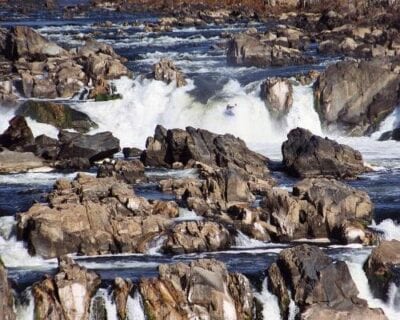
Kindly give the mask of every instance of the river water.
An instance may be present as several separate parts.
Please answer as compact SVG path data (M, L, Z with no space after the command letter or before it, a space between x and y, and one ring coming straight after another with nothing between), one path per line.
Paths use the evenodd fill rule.
M315 65L263 69L226 66L225 50L219 45L224 41L220 36L222 32L239 32L253 26L260 30L268 29L268 25L239 23L225 26L211 25L200 28L175 28L172 32L160 33L147 33L143 31L144 21L153 21L157 17L147 14L122 14L110 11L94 11L76 19L64 20L60 12L50 13L41 12L21 17L3 11L0 26L23 24L36 28L42 35L66 47L82 45L86 37L92 35L98 40L112 45L119 54L128 58L128 66L134 73L134 79L123 78L114 82L123 99L107 102L69 101L72 107L88 114L100 127L93 132L109 130L121 140L121 147L143 147L147 136L151 136L156 125L161 124L168 128L191 126L204 128L219 133L231 133L244 139L251 148L264 154L274 160L281 160L280 147L290 129L300 126L308 129L317 134L325 135L313 106L312 88L308 86L295 86L294 91L294 106L283 121L274 121L259 96L261 81L270 76L290 76L313 69L322 70L338 58L317 56L315 48L311 47L308 53L317 57ZM156 245L147 254L115 255L96 257L75 257L79 263L100 273L104 281L102 289L96 294L105 298L109 319L116 319L116 313L107 284L117 276L136 280L141 277L156 276L159 263L185 262L202 257L212 257L224 261L230 270L245 273L252 281L256 296L264 306L265 319L280 319L276 297L268 292L265 271L285 245L258 242L239 234L236 248L222 252L169 256L159 253ZM15 214L28 209L33 201L42 201L56 179L63 176L72 179L76 173L43 172L0 176L0 254L21 297L17 305L18 320L33 320L33 302L29 286L45 274L55 272L56 261L29 256L23 243L16 240L14 230ZM381 231L386 239L400 239L400 185L400 149L397 142L377 142L380 133L393 128L400 120L397 110L383 122L379 131L370 137L356 138L344 137L339 131L329 136L360 150L365 160L374 170L349 184L367 191L375 203L375 210L373 227ZM362 298L367 299L370 307L382 307L390 320L400 319L400 292L396 286L391 287L389 303L372 298L362 265L372 249L356 245L348 246L338 246L320 243L321 247L332 257L347 262ZM163 57L173 59L190 80L187 86L181 88L147 79L142 75L151 72L151 66ZM129 320L144 319L140 295L136 292L128 301ZM58 134L55 128L27 119L35 135L44 133L54 137ZM5 129L14 111L0 106L0 132ZM281 186L291 188L296 181L280 174L276 176ZM160 196L151 188L140 188L137 193L150 198ZM227 104L237 104L233 116L227 116L224 112ZM105 28L94 25L107 20L114 22L112 27ZM190 172L161 172L165 175L190 174ZM292 317L296 311L293 305ZM148 174L155 174L153 169Z

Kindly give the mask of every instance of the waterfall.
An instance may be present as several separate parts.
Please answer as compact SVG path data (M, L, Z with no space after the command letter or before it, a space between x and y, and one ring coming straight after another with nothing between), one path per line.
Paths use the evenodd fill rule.
M91 303L90 316L90 320L98 320L102 319L97 315L105 313L107 317L107 320L118 320L117 313L116 305L113 300L112 296L112 292L104 288L100 288L92 299Z
M19 300L17 299L15 306L16 315L16 319L19 320L34 320L34 299L32 294L31 287L28 287L22 294L21 298Z
M142 299L140 294L138 290L135 290L133 297L129 296L127 302L127 314L128 320L146 320L146 317L144 313L144 309Z
M263 320L281 320L280 311L277 297L271 293L268 289L268 282L267 278L265 278L262 284L262 288L261 292L255 292L254 295L257 300L262 304L263 308L262 312Z
M235 247L238 248L252 248L263 247L267 246L267 243L264 242L259 240L249 238L249 237L240 231L238 231L235 240Z

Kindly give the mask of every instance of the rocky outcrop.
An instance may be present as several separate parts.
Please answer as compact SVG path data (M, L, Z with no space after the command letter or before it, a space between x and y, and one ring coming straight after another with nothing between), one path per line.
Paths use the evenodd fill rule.
M250 284L247 278L240 274L229 273L223 263L213 260L197 260L187 264L179 263L159 266L159 277L151 279L142 279L140 283L140 289L145 306L146 316L150 319L160 320L173 319L179 320L196 318L203 319L227 319L231 320L246 319L252 319L253 297Z
M292 194L282 189L271 189L261 202L261 207L266 214L267 221L272 227L268 230L271 236L281 240L287 240L307 238L328 238L345 243L353 243L351 242L370 244L375 240L374 235L365 227L371 222L373 206L369 196L363 191L358 190L338 181L330 179L305 179L294 186Z
M293 103L293 88L291 83L288 79L276 78L269 78L261 84L261 97L265 102L270 112L275 116L279 118L286 115L292 107Z
M272 264L268 270L269 282L269 289L277 296L282 315L285 319L288 315L290 299L290 289L292 298L300 310L301 319L317 319L316 314L321 314L322 310L329 314L334 314L336 319L345 319L346 314L350 319L358 319L361 314L370 315L372 319L387 319L381 309L369 309L366 301L357 297L359 293L357 287L352 279L346 263L342 261L333 261L331 258L324 254L322 250L315 246L303 245L291 248L282 250L276 262Z
M9 126L0 136L0 145L11 150L22 151L25 147L34 144L34 138L33 134L26 121L24 117L20 116L14 116L9 122Z
M33 285L32 290L35 302L35 317L38 319L45 319L54 320L58 319L73 320L89 320L89 311L91 299L97 290L101 282L100 278L95 272L86 270L85 268L78 265L70 258L66 257L62 257L59 262L59 266L58 273L52 278L49 277L40 282Z
M154 137L149 137L146 142L146 149L142 154L141 159L146 166L155 166L172 167L174 163L180 162L185 166L189 164L191 160L197 161L213 167L224 168L233 168L254 176L261 178L267 178L269 172L266 166L268 159L261 155L248 149L244 141L229 134L220 135L201 129L195 129L187 126L186 130L178 129L167 130L161 126L157 126L155 132Z
M56 44L46 39L33 29L25 26L16 26L4 34L5 45L2 51L13 67L15 74L7 80L14 82L24 96L28 98L42 98L46 99L63 98L70 98L78 94L84 87L89 86L93 90L92 98L96 98L97 93L106 96L112 94L108 80L116 79L130 74L129 70L123 65L124 59L116 54L109 45L99 43L94 40L88 40L83 47L66 50ZM13 81L17 76L20 81Z
M35 204L26 212L19 215L17 228L19 237L27 241L31 253L48 258L60 256L64 254L73 253L92 255L127 252L145 252L153 238L161 234L172 222L170 218L179 214L176 204L164 207L156 202L150 203L143 198L136 196L130 186L113 178L97 178L87 175L79 174L74 181L62 180L57 180L54 191L48 197L48 204Z
M146 180L145 173L145 168L141 161L137 160L121 160L117 159L119 160L105 161L102 164L98 166L98 171L97 175L99 178L106 177L115 177L115 178L126 182L130 184L135 184L142 181Z
M345 130L352 135L362 135L368 133L377 128L379 124L388 114L392 112L397 105L399 100L399 90L400 78L398 74L390 69L390 64L386 64L381 61L374 60L372 61L343 61L329 67L320 76L315 85L315 93L316 109L325 125L329 127L331 126Z
M8 281L7 274L7 270L0 259L0 318L4 320L16 320L16 316L14 310L14 299L11 287Z
M305 56L298 48L289 47L287 36L283 42L279 42L279 41L276 36L270 37L266 35L242 33L232 37L232 39L228 42L227 59L229 64L240 66L255 66L261 68L271 66L293 65L306 63L312 61L312 58Z
M59 129L73 129L81 133L85 133L94 128L97 128L97 124L90 119L85 113L75 110L67 105L59 104L51 102L28 101L18 108L17 114L25 117L29 117L37 122L49 124Z
M189 221L185 222L179 223L173 227L169 234L164 247L167 252L171 252L177 254L212 251L217 251L227 249L231 246L232 242L231 236L228 230L222 225L215 222L207 221Z
M386 300L388 299L388 293L390 285L395 282L395 281L398 276L398 269L400 266L400 241L394 240L390 241L382 241L377 247L373 249L371 254L364 265L364 269L368 278L370 287L375 297Z
M0 148L0 173L11 173L26 172L32 169L40 168L45 166L44 160L36 156L30 152L21 152L11 151L4 148Z
M116 153L120 151L119 139L114 137L111 132L104 132L91 135L86 135L73 132L61 131L58 136L60 143L60 150L58 156L58 160L67 159L81 158L88 159L90 163L96 161L111 157Z
M176 84L177 87L181 87L187 84L184 74L177 68L174 62L168 59L161 59L158 63L153 66L153 72L152 77L156 80L162 81L168 84L172 82Z
M286 172L296 177L313 177L320 176L342 178L354 178L358 175L368 171L364 165L361 153L348 146L340 144L333 140L314 135L307 129L297 128L290 131L288 138L282 145L283 162Z
M396 128L390 131L385 132L379 137L379 141L384 141L391 140L400 141L400 128Z

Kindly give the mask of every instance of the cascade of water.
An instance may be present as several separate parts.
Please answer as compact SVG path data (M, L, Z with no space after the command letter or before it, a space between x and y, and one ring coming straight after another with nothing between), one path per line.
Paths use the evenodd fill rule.
M16 316L17 320L34 320L34 300L31 289L29 286L22 294L22 296L20 300L16 302L15 310L16 312Z
M146 318L145 316L143 304L141 296L138 290L137 289L134 293L133 297L129 296L128 295L127 306L127 310L128 320L145 320Z
M240 248L250 248L265 247L267 244L265 242L258 240L249 238L249 237L240 231L238 231L235 240L235 247Z
M262 315L264 320L281 320L280 310L279 307L277 297L271 293L268 289L268 282L267 278L265 278L262 284L262 288L261 292L255 292L254 295L257 300L262 304L263 308Z

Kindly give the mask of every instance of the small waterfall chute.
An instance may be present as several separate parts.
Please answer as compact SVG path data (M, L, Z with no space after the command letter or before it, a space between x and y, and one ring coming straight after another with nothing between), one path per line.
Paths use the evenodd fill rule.
M262 284L262 288L261 292L255 292L254 295L257 300L262 304L263 308L262 312L263 320L281 320L280 310L277 297L271 293L268 289L268 282L267 278L265 278Z
M35 307L34 300L34 296L33 298L31 287L29 287L23 291L20 297L16 299L15 305L16 319L19 320L34 320L34 311Z
M127 316L128 320L146 320L146 316L145 316L142 298L138 290L135 290L133 297L129 295L128 297L127 304Z

